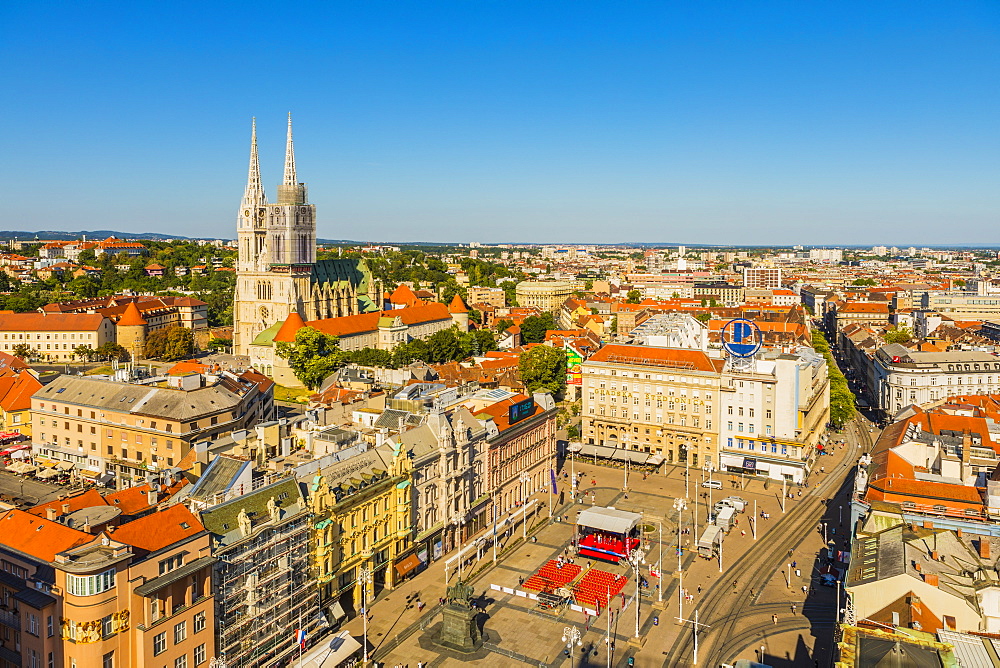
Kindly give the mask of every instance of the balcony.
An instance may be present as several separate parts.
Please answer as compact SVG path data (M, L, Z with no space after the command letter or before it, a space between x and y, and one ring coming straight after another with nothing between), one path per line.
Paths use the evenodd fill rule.
M0 609L0 623L16 630L20 630L20 621L19 614L16 612Z

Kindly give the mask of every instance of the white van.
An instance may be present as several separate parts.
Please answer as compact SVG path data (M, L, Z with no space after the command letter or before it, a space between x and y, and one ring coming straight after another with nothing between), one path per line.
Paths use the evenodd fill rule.
M715 480L707 480L702 483L702 487L719 490L723 489L723 485L721 481Z

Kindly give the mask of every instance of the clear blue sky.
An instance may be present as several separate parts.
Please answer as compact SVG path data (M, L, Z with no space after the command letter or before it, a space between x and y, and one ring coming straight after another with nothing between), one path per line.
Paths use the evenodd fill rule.
M285 113L294 114L299 174L317 207L320 237L365 240L744 243L1000 243L1000 2L618 2L356 0L352 2L0 3L0 66L5 94L0 109L0 229L115 229L232 238L246 171L250 117L258 117L263 175L272 199L281 174Z

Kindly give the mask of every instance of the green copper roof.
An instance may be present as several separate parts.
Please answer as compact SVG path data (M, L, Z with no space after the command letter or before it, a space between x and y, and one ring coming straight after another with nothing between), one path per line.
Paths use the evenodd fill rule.
M283 323L283 321L279 321L261 332L253 341L251 345L269 346L273 345L273 339L279 330Z

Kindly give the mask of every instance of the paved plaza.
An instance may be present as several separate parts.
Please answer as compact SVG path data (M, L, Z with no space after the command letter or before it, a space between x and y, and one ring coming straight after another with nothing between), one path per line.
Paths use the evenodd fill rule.
M439 602L446 594L444 558L431 564L422 573L381 597L373 606L368 626L369 651L380 665L430 666L487 665L608 666L608 638L614 642L610 665L626 665L631 656L637 666L690 665L690 650L681 646L692 636L691 624L678 624L677 616L690 620L703 605L699 665L714 657L730 663L740 658L759 660L762 647L765 661L777 667L829 665L835 619L835 590L816 584L825 539L842 549L849 519L842 483L856 460L857 447L837 447L832 456L821 456L807 489L787 488L782 512L782 484L715 474L725 485L721 491L701 487L702 471L689 470L687 487L684 467L668 465L658 474L630 473L626 492L624 470L578 460L565 463L564 470L579 473L578 500L555 507L549 521L546 495L539 495L539 513L529 524L528 541L521 541L520 525L497 546L501 556L494 566L490 544L482 550L482 557L463 572L474 587L487 638L484 650L470 658L446 653L430 643L430 635L440 621ZM639 605L639 641L635 639L636 624L634 603L621 611L621 596L611 601L615 613L609 630L606 611L597 618L569 608L545 610L528 597L492 590L492 585L524 592L520 584L550 559L571 554L576 514L590 505L609 506L643 514L645 562L642 572L649 582ZM709 503L734 494L748 500L748 507L724 540L722 574L718 560L699 559L692 548L706 522ZM687 493L690 502L681 519L681 529L691 529L681 536L684 603L677 566L677 514L672 504ZM636 587L627 564L614 565L575 558L576 564L630 576L623 592L630 602ZM567 626L580 630L581 642L568 659L562 637ZM649 576L648 564L662 562L663 590L657 591L657 579ZM870 444L867 426L846 433L863 447ZM356 617L345 625L355 637L362 637L363 621ZM570 502L570 480L560 475L559 487ZM417 599L427 605L418 612Z

